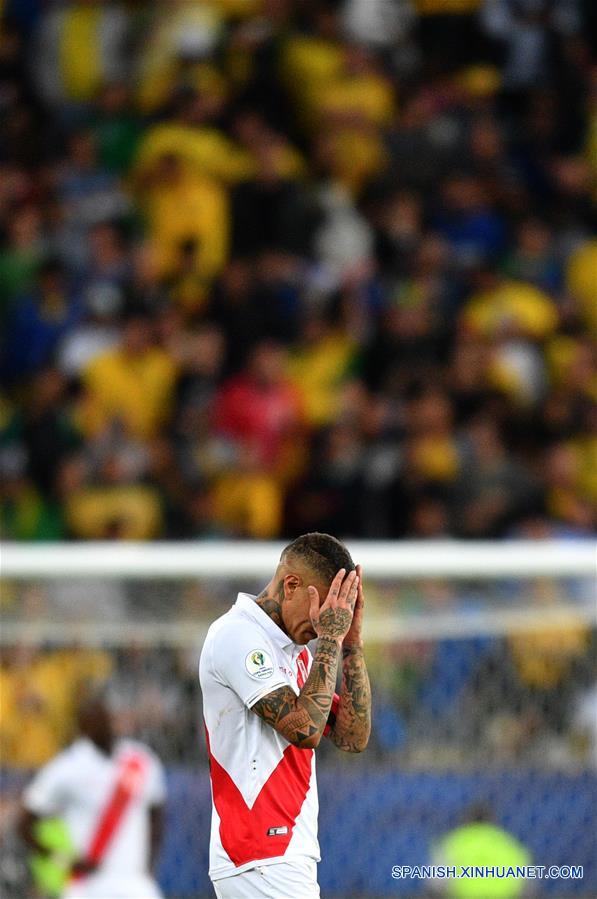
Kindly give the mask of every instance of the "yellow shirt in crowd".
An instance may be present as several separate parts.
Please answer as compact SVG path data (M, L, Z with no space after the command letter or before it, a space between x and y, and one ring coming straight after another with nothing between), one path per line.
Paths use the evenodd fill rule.
M288 375L300 394L308 421L313 427L319 427L327 424L333 420L337 413L338 393L355 353L355 342L348 336L338 333L327 336L322 340L297 352L289 362Z
M61 749L73 735L75 708L82 689L104 683L111 672L111 659L104 651L78 649L74 651L58 651L45 654L37 654L24 665L5 665L0 667L0 694L2 705L2 715L0 719L0 759L3 765L25 768L36 768L45 763Z
M173 122L156 125L147 131L138 152L135 164L135 174L138 175L150 169L161 156L172 154L189 164L190 171L197 175L208 176L218 179L226 183L233 183L251 177L255 168L254 162L250 155L217 129L210 127L195 127Z
M81 427L88 437L98 433L112 420L119 419L131 434L140 438L147 438L153 436L167 417L170 407L176 372L174 363L169 355L159 348L151 348L138 357L130 356L120 349L113 350L94 359L84 372L83 382L87 392L81 412Z
M212 497L214 521L232 535L258 539L272 539L279 534L282 521L282 497L279 485L274 477L260 472L235 472L222 476L216 483Z
M493 290L474 296L465 307L463 314L464 324L474 332L486 336L496 336L505 328L513 327L527 336L537 339L542 339L553 333L558 323L558 314L554 304L547 295L533 285L518 281L505 281Z
M156 491L149 486L136 484L81 488L68 497L65 506L65 518L71 533L78 539L113 539L116 535L119 539L130 540L147 540L156 538L160 532L161 520L161 507Z
M566 276L566 285L568 290L581 306L582 313L593 334L597 337L597 239L593 239L581 245L578 249L574 251L569 259Z
M215 277L222 269L228 257L230 223L227 191L214 180L183 173L176 184L166 184L155 186L149 189L146 200L146 211L152 257L157 275L168 275L174 271L179 256L181 243L191 239L197 242L197 273L208 280Z

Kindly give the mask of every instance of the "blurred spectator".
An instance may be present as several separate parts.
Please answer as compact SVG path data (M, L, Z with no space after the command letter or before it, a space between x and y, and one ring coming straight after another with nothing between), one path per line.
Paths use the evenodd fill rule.
M133 311L129 316L123 328L121 345L116 349L93 358L83 373L85 392L82 413L82 421L84 432L89 435L96 435L105 427L115 423L123 427L126 432L136 437L148 437L154 435L169 414L174 386L175 368L174 362L166 352L155 344L152 321L146 316Z
M20 541L59 540L64 536L63 511L59 506L46 500L24 474L25 461L22 453L18 449L12 448L3 451L1 461L2 485L0 489L0 529L4 539Z
M504 57L503 66L505 88L510 91L515 92L527 90L539 83L549 83L559 70L557 53L561 48L558 43L577 34L581 26L580 7L578 0L512 0L490 0L482 6L482 21L489 34L502 44Z
M48 654L24 646L8 648L4 653L0 670L0 688L3 704L3 716L0 731L1 756L4 764L26 769L38 767L50 759L70 738L77 701L85 689L102 684L108 677L111 667L110 656L100 651L56 651Z
M97 147L91 131L80 131L70 137L64 164L58 166L56 173L56 194L64 213L63 235L61 240L68 245L68 263L71 267L77 265L86 266L90 249L89 230L100 223L124 217L129 208L129 201L117 176L111 172L101 168L97 158Z
M4 341L4 374L10 382L31 375L50 362L60 340L82 320L84 311L80 293L70 286L63 265L57 260L48 260L40 270L38 286L32 293L16 299L7 326Z
M436 227L438 232L447 242L453 254L458 267L467 270L481 264L495 260L504 247L505 239L505 222L487 196L480 179L467 173L450 176L444 183L441 197L442 203L437 215Z
M236 465L233 473L223 473L217 477L212 496L212 512L215 526L221 536L236 539L271 539L281 530L282 518L282 492L274 477L260 466L259 448L246 444L240 444L236 451Z
M298 391L285 375L286 354L282 347L270 342L263 342L255 348L246 371L223 385L215 403L215 425L218 432L241 450L246 449L255 459L257 465L283 476L296 469L301 457L300 437L303 426L303 413Z
M1 313L3 322L12 310L12 301L25 294L32 288L44 248L39 211L35 205L24 204L12 211L8 222L5 245L0 253L0 297L2 301ZM6 173L7 187L10 191L10 173ZM13 182L19 179L19 172L13 172Z
M356 345L354 339L342 329L335 326L325 318L314 316L305 323L303 331L303 341L297 348L290 361L289 373L301 395L307 418L309 424L316 428L328 424L336 418L339 402L339 390L354 363Z
M63 504L65 522L71 536L77 539L150 539L158 533L163 518L157 486L138 483L148 467L148 454L143 446L115 425L102 433L86 452L67 459L57 473L57 492Z
M49 368L43 370L32 380L24 406L22 419L20 423L22 439L27 456L28 473L36 487L47 497L56 498L54 492L56 467L60 465L64 458L80 447L81 439L65 401L64 395L66 387L64 379L57 370Z
M142 137L134 164L134 173L141 184L163 157L173 157L188 170L189 177L216 178L229 185L252 175L253 165L250 155L238 145L234 139L217 128L213 120L221 110L223 98L214 93L200 92L188 88L183 81L179 90L174 92L172 114L166 119L148 127ZM215 97L217 108L213 107Z
M99 4L92 0L74 0L74 2L47 10L40 18L32 58L33 69L36 87L41 97L55 109L67 111L80 104L94 100L103 82L122 79L127 72L127 41L130 22L124 5L115 3Z
M105 170L119 174L127 173L133 162L143 130L142 121L133 104L130 89L125 81L109 81L100 92L97 102L97 107L91 126L91 133L97 146L99 162Z
M103 222L90 231L89 241L90 257L87 265L84 269L86 317L66 334L60 345L58 355L58 365L68 378L78 378L95 358L118 345L120 338L120 317L124 304L125 285L128 274L128 265L125 248L115 227Z
M218 274L227 259L229 232L227 198L223 189L213 180L195 175L185 170L180 160L173 154L164 154L158 158L154 168L144 179L141 203L146 212L153 263L158 276L172 275L176 262L176 258L181 249L191 247L197 272L203 279L207 288L211 278Z
M463 536L472 537L490 536L495 537L501 536L512 521L523 515L533 503L536 495L534 481L519 463L507 453L493 420L480 418L470 425L466 433L466 463L463 467L462 475L456 486L456 505L460 509L461 521L460 527Z
M414 12L412 3L408 0L399 0L395 3L390 0L349 0L344 4L343 15L343 21L344 27L349 36L356 42L377 47L391 47L405 41L414 22Z

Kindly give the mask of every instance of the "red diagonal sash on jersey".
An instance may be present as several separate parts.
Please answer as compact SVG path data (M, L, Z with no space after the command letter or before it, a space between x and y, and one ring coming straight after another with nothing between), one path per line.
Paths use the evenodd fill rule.
M310 785L313 749L303 750L291 745L286 748L280 761L262 788L252 807L248 807L240 791L228 773L217 761L211 752L209 734L206 728L207 744L210 761L210 770L214 803L220 819L220 837L223 847L236 867L252 861L284 855L291 839L293 830ZM274 827L286 832L271 835L267 832Z
M262 788L252 807L248 807L240 791L226 770L220 765L211 752L209 733L206 726L207 747L210 760L210 771L214 804L220 819L220 838L224 849L236 867L252 861L280 856L284 854L291 840L294 827L310 786L313 749L301 750L291 744L286 748L280 761ZM308 650L301 651L297 664L297 686L301 689L307 676ZM271 834L273 828L284 832Z
M132 801L139 794L142 787L147 767L147 760L141 753L129 753L121 760L116 782L112 793L100 816L92 836L86 856L86 861L98 865L104 857L123 820L124 816Z

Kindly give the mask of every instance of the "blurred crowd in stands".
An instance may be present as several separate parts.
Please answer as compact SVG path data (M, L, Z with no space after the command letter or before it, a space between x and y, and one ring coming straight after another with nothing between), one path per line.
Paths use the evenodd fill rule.
M597 483L593 341L597 328L597 122L596 7L590 0L174 0L164 3L129 0L6 0L0 42L0 282L4 392L0 408L1 532L15 540L279 537L315 529L364 538L585 534L593 529Z

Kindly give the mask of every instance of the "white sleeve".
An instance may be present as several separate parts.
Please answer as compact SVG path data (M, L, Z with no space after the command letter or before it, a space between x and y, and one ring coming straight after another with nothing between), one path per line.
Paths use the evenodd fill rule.
M67 800L67 791L68 763L64 756L60 755L45 766L38 772L25 790L23 796L23 802L26 809L34 814L42 817L60 814L63 810Z
M211 666L213 674L219 682L231 688L247 708L251 708L257 701L269 693L283 686L287 686L287 681L277 666L275 652L270 642L261 629L247 619L242 624L235 622L220 628L211 641Z

